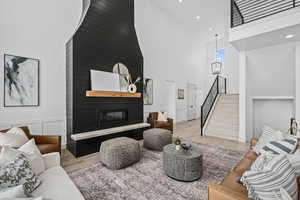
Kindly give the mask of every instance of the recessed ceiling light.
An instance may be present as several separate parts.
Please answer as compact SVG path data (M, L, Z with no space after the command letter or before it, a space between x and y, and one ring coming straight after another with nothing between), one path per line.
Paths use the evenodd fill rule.
M285 36L287 40L288 39L293 38L295 36L292 34L287 35Z
M200 16L196 16L196 19L199 20L200 18Z
M181 2L182 4L183 0L178 0L180 4Z
M209 31L213 31L213 28L211 27L210 26Z

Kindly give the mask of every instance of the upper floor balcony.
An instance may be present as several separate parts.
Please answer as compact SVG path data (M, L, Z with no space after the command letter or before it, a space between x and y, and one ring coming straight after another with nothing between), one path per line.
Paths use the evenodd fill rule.
M286 42L287 40L292 41L300 40L300 0L231 0L231 28L229 32L229 40L238 50L249 50L278 44Z

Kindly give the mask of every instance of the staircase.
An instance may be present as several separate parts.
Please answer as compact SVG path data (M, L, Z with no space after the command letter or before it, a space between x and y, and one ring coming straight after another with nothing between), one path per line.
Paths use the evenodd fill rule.
M204 135L209 136L218 137L226 139L234 140L238 140L239 130L239 95L223 94L219 94L216 102L211 112L206 125L204 129Z

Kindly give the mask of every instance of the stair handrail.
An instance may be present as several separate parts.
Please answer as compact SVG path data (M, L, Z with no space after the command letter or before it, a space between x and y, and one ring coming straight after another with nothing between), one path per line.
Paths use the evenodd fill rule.
M201 124L201 136L203 136L203 129L207 120L208 117L212 109L213 105L214 105L218 95L221 93L227 94L227 79L224 77L217 75L206 97L202 105L201 106L201 120L200 118ZM224 81L224 90L222 93L220 90L220 79L223 79ZM209 98L213 93L215 86L216 88L216 94L212 97L213 101L211 102L208 101ZM205 116L204 114L204 109L207 104L209 107L208 111Z

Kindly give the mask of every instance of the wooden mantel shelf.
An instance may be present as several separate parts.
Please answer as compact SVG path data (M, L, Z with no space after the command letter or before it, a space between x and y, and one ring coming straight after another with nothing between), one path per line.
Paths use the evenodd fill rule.
M86 91L86 97L106 97L123 98L141 98L141 93L134 93L122 92L106 91Z

